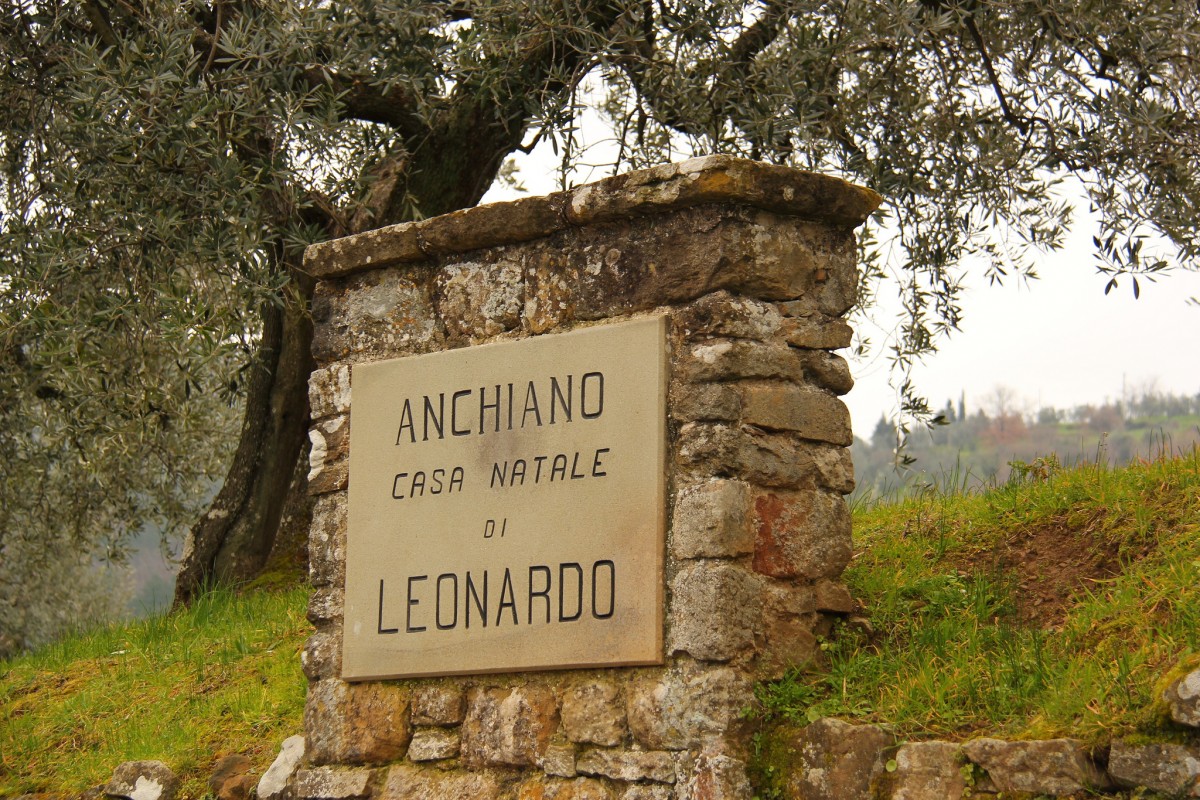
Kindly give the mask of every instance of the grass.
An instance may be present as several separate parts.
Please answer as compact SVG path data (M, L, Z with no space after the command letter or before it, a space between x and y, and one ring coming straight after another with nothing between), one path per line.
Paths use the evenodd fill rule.
M917 497L855 510L856 558L844 577L863 605L871 626L843 626L822 645L826 670L797 671L760 689L768 725L797 725L827 715L893 724L902 737L963 739L984 733L1011 738L1076 737L1095 744L1117 738L1169 740L1183 734L1168 721L1159 696L1167 676L1200 664L1200 450L1184 456L1143 461L1119 470L1091 463L1064 470L1053 458L1015 465L1014 478L1004 485L976 493L928 491Z
M251 758L258 774L267 769L283 738L301 732L306 681L300 670L299 652L310 629L304 617L308 589L297 586L288 590L214 591L184 612L83 632L28 656L0 662L0 798L36 792L68 797L107 781L116 765L128 760L155 759L164 761L182 778L181 796L202 798L207 792L206 781L214 759L223 755L242 752Z

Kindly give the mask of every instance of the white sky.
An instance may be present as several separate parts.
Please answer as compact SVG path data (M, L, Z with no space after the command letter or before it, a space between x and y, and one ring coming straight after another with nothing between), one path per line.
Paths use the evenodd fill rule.
M1082 207L1066 248L1043 258L1035 267L1040 279L1025 284L1011 279L1002 286L989 286L978 268L966 282L961 330L946 341L915 372L915 384L936 409L965 393L968 410L988 407L987 398L1000 385L1015 392L1017 410L1032 412L1047 405L1066 410L1077 405L1114 400L1149 389L1188 395L1200 394L1200 306L1188 303L1188 298L1200 298L1200 273L1174 270L1153 283L1142 278L1140 299L1134 299L1128 277L1107 296L1103 292L1107 279L1095 270L1091 239L1093 232ZM868 319L851 322L873 345L866 359L849 358L857 386L845 397L857 436L868 436L882 413L892 417L897 409L896 392L889 387L888 341L896 327L899 305L884 287ZM518 179L532 196L558 190L558 159L544 141L530 155L518 157ZM574 186L608 176L608 169L576 171L570 178ZM482 202L492 202L522 196L507 187L493 186ZM604 148L600 146L594 160L604 164ZM601 123L584 119L584 129Z

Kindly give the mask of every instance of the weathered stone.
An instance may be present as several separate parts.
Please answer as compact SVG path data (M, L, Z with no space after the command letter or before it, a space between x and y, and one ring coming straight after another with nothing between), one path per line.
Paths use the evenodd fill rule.
M619 800L675 800L676 796L675 789L669 785L657 784L627 784L618 796Z
M461 723L464 717L466 706L466 691L460 686L449 684L428 684L415 687L412 696L412 720L415 725L453 726Z
M312 352L319 365L340 361L386 358L429 352L442 346L443 341L432 303L429 270L397 267L355 275L338 282L322 281L315 287L312 310L315 325Z
M617 745L623 741L627 732L625 705L619 688L610 682L590 681L570 687L562 696L561 720L563 731L572 742L597 744L607 746Z
M819 473L812 451L790 434L772 434L720 424L688 423L681 427L678 443L679 460L683 466L694 468L699 476L732 475L760 485L774 487L811 487L817 483Z
M296 777L296 796L302 800L354 800L367 797L370 793L370 782L374 771L367 769L336 769L329 766L298 770Z
M1168 705L1171 718L1177 723L1194 727L1200 727L1200 669L1197 669L1172 682L1164 692L1164 699Z
M744 800L751 797L752 791L746 772L745 763L724 753L705 751L697 758L691 772L678 793L679 800Z
M337 622L342 619L344 611L344 591L341 587L325 586L314 590L310 597L306 614L309 621L316 625L320 625L331 622Z
M788 796L796 800L871 800L873 785L883 773L885 765L884 751L894 743L892 735L874 725L852 725L833 718L822 718L800 730L793 738L793 748L796 755L793 771L787 778Z
M614 796L612 791L604 782L590 778L559 779L538 776L519 785L517 792L517 800L613 800Z
M383 789L377 795L377 800L497 800L500 796L502 785L496 778L489 774L477 772L443 772L438 770L398 764L389 769Z
M179 788L179 780L169 767L161 761L145 760L121 763L114 771L111 779L103 788L103 793L109 797L131 800L173 800Z
M823 579L816 582L814 588L815 610L845 614L852 613L858 609L858 605L847 587L843 584L833 580Z
M671 401L670 405L672 418L683 422L702 421L733 421L738 419L741 413L742 404L741 395L735 387L727 384L705 384L677 383L671 386Z
M710 155L616 176L575 189L571 194L566 216L576 225L697 204L726 201L749 204L807 218L851 226L861 224L882 200L876 193L831 177L720 155Z
M457 731L435 728L422 728L415 731L410 742L408 750L408 759L414 762L422 762L442 760L457 756L460 750L460 737Z
M473 767L488 765L530 766L539 764L558 725L558 712L553 691L536 687L516 687L473 690L469 695L467 712L463 727L462 753L466 762Z
M347 523L347 492L334 492L318 496L314 502L313 513L308 542L309 580L314 587L333 585L344 586L345 546Z
M802 354L805 374L807 378L818 386L837 395L843 395L849 392L854 386L854 381L847 361L839 355L822 351L815 351Z
M310 684L305 710L306 751L309 762L316 765L377 763L394 760L403 756L411 737L408 690L395 684L377 683L350 684L332 678Z
M1175 744L1129 745L1121 741L1114 741L1110 749L1108 764L1108 774L1118 786L1126 788L1144 788L1173 797L1200 797L1200 747L1191 747Z
M801 381L804 374L804 360L802 354L792 348L779 344L740 340L717 339L694 344L680 362L680 371L688 380L710 382L759 378L764 379L779 379L787 381Z
M289 800L292 796L290 783L304 756L305 741L302 735L295 735L283 740L278 755L258 782L256 793L258 800Z
M689 563L679 570L671 584L671 619L669 652L673 654L686 652L696 659L714 661L727 661L752 647L758 620L761 615L761 586L758 578L737 565L721 561L697 561Z
M445 324L449 342L476 342L519 327L524 303L524 269L518 261L502 258L496 261L462 261L447 265L438 274L438 309Z
M677 310L673 316L673 326L685 340L715 337L741 338L765 341L780 330L783 318L778 309L772 304L732 295L724 290L700 298L694 302Z
M778 305L784 316L780 324L781 335L791 346L806 349L832 350L849 347L853 338L853 330L843 319L809 311L802 308L805 304L786 302Z
M949 742L930 741L910 743L901 746L895 756L896 767L891 776L890 800L961 800L966 790L966 782L962 771L963 759L960 746Z
M855 487L854 469L850 450L844 447L829 445L813 445L809 452L818 476L818 486L843 495L851 493Z
M521 198L512 201L482 205L442 215L418 222L415 227L424 252L438 255L470 251L545 237L563 227L563 208L568 200L567 193L554 193L549 195Z
M742 386L742 422L769 430L794 432L802 438L846 446L853 442L848 408L839 400L825 391L808 386L780 383L755 383Z
M551 744L543 756L542 767L544 772L548 775L559 777L572 778L577 775L575 746L571 745Z
M315 420L338 414L349 413L351 400L350 387L350 368L348 364L336 363L314 370L309 377L309 397L310 419Z
M221 758L216 762L208 782L210 792L220 800L246 800L254 784L253 779L247 774L252 766L250 759L243 754L232 754Z
M734 557L753 552L754 535L750 523L750 487L742 481L722 479L715 479L685 487L679 490L672 517L671 538L671 553L678 559Z
M714 735L738 732L744 723L743 711L755 705L751 679L744 673L729 667L705 668L685 662L655 677L645 677L633 680L627 690L629 725L636 741L645 748L675 750L698 746Z
M814 631L816 620L814 592L811 587L771 581L764 596L762 622L765 645L759 655L758 669L760 678L769 679L781 677L787 669L806 664L813 660L818 648L818 641Z
M674 783L676 779L674 755L670 752L599 749L594 749L586 752L577 759L576 767L579 773L587 775L601 776L624 781L652 781L662 783Z
M988 738L980 738L967 743L962 747L967 759L985 769L998 791L1067 796L1093 788L1103 788L1106 782L1078 741L1066 739L1009 742Z
M307 273L315 277L328 279L361 270L384 267L392 264L422 260L426 257L420 245L416 225L410 222L385 227L311 246L305 250L304 268Z
M309 637L301 654L301 667L308 680L317 680L337 677L340 673L342 630L338 627L320 629Z
M753 502L756 533L753 567L757 572L777 578L801 577L810 579L837 578L848 564L852 554L850 514L843 498L820 490L778 491L759 493Z
M348 479L349 423L349 415L340 415L315 422L309 430L310 447L309 454L310 471L308 477L308 490L311 495L318 495L346 488Z

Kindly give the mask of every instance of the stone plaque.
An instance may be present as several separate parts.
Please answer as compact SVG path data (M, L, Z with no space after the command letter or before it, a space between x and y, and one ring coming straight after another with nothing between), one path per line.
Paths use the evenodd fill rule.
M665 319L648 319L353 367L345 610L342 673L348 680L662 663L665 411Z

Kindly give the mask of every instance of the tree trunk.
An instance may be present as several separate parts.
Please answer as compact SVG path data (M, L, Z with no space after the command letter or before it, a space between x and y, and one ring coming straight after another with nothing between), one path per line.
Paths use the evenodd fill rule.
M174 607L187 604L211 584L242 584L259 575L272 553L296 549L276 545L285 511L296 536L307 535L306 468L298 462L306 449L309 418L307 384L313 365L311 354L312 326L308 309L313 287L309 281L292 280L293 291L284 291L280 305L268 304L262 311L263 327L258 351L252 363L240 440L223 485L208 510L189 532L175 590Z

